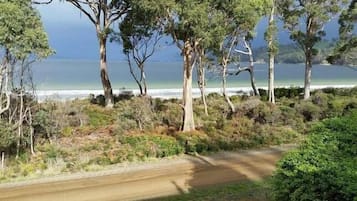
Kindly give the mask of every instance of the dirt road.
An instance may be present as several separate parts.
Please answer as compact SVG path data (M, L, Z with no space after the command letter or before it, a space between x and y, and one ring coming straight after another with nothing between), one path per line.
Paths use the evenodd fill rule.
M133 167L128 166L122 169L99 176L89 173L80 177L67 177L33 181L29 183L5 184L0 184L0 201L106 201L129 200L138 200L178 194L186 192L193 188L201 187L216 184L220 184L248 180L258 180L266 176L270 175L275 168L275 164L285 151L295 146L287 144L286 146L276 147L258 150L241 152L228 152L218 153L207 157L199 156L188 156L180 159L141 165Z

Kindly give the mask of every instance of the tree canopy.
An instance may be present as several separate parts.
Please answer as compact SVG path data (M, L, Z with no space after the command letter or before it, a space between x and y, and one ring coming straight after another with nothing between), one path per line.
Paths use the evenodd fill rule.
M31 2L26 0L16 1L0 0L0 47L9 51L11 55L21 60L26 58L29 56L33 56L37 58L45 58L54 52L50 49L48 41L46 32L44 30L39 14L36 10L31 7Z
M357 36L354 29L355 29L355 25L357 21L357 0L352 0L349 6L344 10L342 12L339 19L339 26L340 24L339 32L340 38L332 56L328 57L328 61L331 63L343 63L343 60L348 60L348 58L344 58L350 53L354 52L354 59L356 60L355 55L356 57L357 48L356 50L357 44Z

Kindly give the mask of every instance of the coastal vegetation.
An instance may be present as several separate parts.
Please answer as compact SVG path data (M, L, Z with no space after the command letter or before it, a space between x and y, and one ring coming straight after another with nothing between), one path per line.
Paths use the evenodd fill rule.
M286 143L295 143L304 139L311 129L312 125L326 118L342 116L357 107L357 89L326 89L322 91L316 91L309 100L300 100L302 89L276 89L277 102L275 106L267 101L266 91L260 90L262 94L261 98L246 96L237 96L231 97L233 103L236 108L236 112L232 113L222 96L218 94L211 94L206 97L210 110L209 116L204 115L204 109L201 103L201 99L194 99L193 106L198 127L196 131L190 132L180 132L182 110L177 99L166 100L143 97L118 96L113 109L106 109L100 106L106 104L100 96L90 100L78 100L64 103L50 101L35 105L33 118L35 150L33 156L29 150L28 136L22 139L27 142L22 144L18 159L15 159L16 153L16 136L13 130L6 126L0 127L2 139L8 139L1 144L1 149L7 153L4 168L1 172L1 181L11 181L24 178L54 175L63 173L100 170L119 163L150 160L156 158L171 157L186 153L191 154L199 153L201 154L223 150L233 150L246 149Z
M355 155L357 92L357 87L341 89L328 88L310 92L311 70L314 59L319 55L316 48L321 44L321 52L325 49L321 41L325 33L322 26L342 10L340 36L333 58L341 61L339 54L353 54L355 36L350 34L355 17L355 1L351 1L348 8L341 7L345 1L330 0L326 1L262 0L248 1L185 0L181 1L169 0L153 1L149 0L115 1L65 0L84 14L95 27L100 50L100 75L105 95L91 96L87 99L62 102L49 100L42 102L37 101L31 75L31 64L52 54L40 17L33 4L51 3L51 1L10 1L0 0L0 53L2 60L0 67L0 146L1 157L0 182L4 182L67 173L102 170L126 162L135 162L189 154L205 154L211 152L247 149L287 143L302 143L301 148L289 154L281 161L269 187L263 184L264 189L271 188L273 192L272 198L278 200L303 200L307 197L318 200L355 200ZM165 35L170 37L181 53L183 64L183 99L161 99L148 97L144 63L155 51L159 39ZM293 40L301 47L300 56L290 56L297 61L304 60L306 65L305 88L274 88L274 63L281 53L294 54L277 44L274 17L281 17ZM107 70L106 45L109 40L119 41L127 58L131 72L141 91L140 97L127 93L117 95L113 94ZM266 34L269 58L269 84L268 91L255 87L254 62L251 40L255 37L253 31L259 20L266 16L270 18ZM252 93L239 96L228 96L225 91L226 85L227 65L238 65L236 76L245 70L250 73ZM222 94L205 94L204 68L215 68L222 79ZM196 67L200 76L198 82L202 97L194 99L192 95L193 71ZM240 67L240 55L247 55L249 59L248 67ZM134 75L132 63L133 59L139 70L139 76ZM298 26L304 17L305 28ZM260 184L250 184L259 188ZM112 27L118 26L119 31Z

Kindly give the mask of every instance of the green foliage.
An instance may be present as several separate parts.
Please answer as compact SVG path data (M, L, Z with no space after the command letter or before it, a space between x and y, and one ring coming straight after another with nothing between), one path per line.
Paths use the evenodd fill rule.
M16 140L15 133L13 127L14 125L9 124L1 119L0 120L0 151L4 151L11 147L11 146L15 144Z
M143 159L152 157L159 158L171 156L176 155L183 153L184 149L176 140L175 138L169 136L163 135L141 134L143 135L129 135L119 136L119 140L121 143L130 145L134 152L136 157Z
M357 37L354 31L356 22L357 22L357 2L356 0L352 0L350 3L349 7L342 12L339 18L339 22L340 26L339 31L340 38L334 50L333 54L328 57L328 61L331 63L347 63L343 61L347 59L348 59L348 54L353 52L355 57L356 53L357 49L356 50L357 42ZM354 56L353 64L356 65L357 63Z
M106 109L98 106L90 105L92 106L85 107L83 112L88 116L88 124L89 126L100 127L110 125L115 121L115 119L112 114L112 111Z
M10 51L11 54L16 58L20 60L25 59L31 55L35 56L37 58L44 58L48 56L53 53L49 46L47 36L42 25L39 14L31 5L31 1L10 1L0 0L0 47Z
M356 167L357 164L355 159L357 147L355 142L357 138L357 111L355 110L352 114L343 117L327 120L314 127L307 140L303 143L299 149L288 154L279 162L277 171L275 172L273 182L273 188L275 200L283 201L298 200L357 200L357 186L355 181L357 180Z
M57 135L59 131L58 124L57 126L56 120L52 114L50 112L43 109L38 111L37 111L34 116L33 123L33 127L34 127L37 134L43 134L43 135L48 137Z
M224 98L218 94L211 94L207 96L207 102L210 108L208 117L205 115L199 99L194 100L194 109L198 127L196 132L179 132L181 122L182 108L178 99L165 100L137 97L117 102L113 109L106 109L95 104L90 104L88 100L84 101L79 100L63 103L46 102L36 105L34 119L36 123L35 131L36 157L26 154L19 155L23 164L18 163L10 157L10 162L6 165L12 170L7 172L2 179L6 180L10 178L26 175L26 177L59 174L63 172L90 171L103 169L105 166L128 161L146 160L153 157L163 157L186 153L202 153L223 150L235 150L253 148L284 143L297 142L307 133L313 123L329 117L333 117L351 113L352 109L357 107L357 91L355 87L350 89L326 89L315 92L308 101L300 101L298 95L298 89L282 89L284 96L278 98L275 106L256 97L238 96L231 98L237 109L235 113L230 112ZM52 145L45 140L44 131L46 127L61 133L54 138ZM0 125L1 134L8 133L10 127L2 121ZM139 119L143 122L141 131L135 119ZM40 163L42 167L37 167L34 162ZM42 130L37 128L37 126L41 126Z
M212 151L217 151L220 149L219 148L212 139L208 136L206 134L195 131L193 132L187 132L179 133L177 137L177 139L180 143L185 149L185 153L200 153Z
M115 106L118 113L118 125L126 127L127 130L134 129L138 129L142 130L146 129L150 129L154 127L154 123L155 121L156 115L152 110L150 99L146 97L135 97L131 99L118 102Z

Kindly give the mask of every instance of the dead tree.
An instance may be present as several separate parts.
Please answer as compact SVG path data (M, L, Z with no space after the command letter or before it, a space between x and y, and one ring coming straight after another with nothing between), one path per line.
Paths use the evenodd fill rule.
M247 38L243 37L243 47L246 48L246 51L238 50L240 49L235 49L235 53L236 51L237 53L249 56L249 62L248 66L244 67L238 67L238 71L235 74L237 77L241 72L248 71L250 75L251 88L252 87L254 97L255 96L259 96L259 92L257 89L255 81L254 70L254 61L253 54L252 50L251 45L246 39Z

